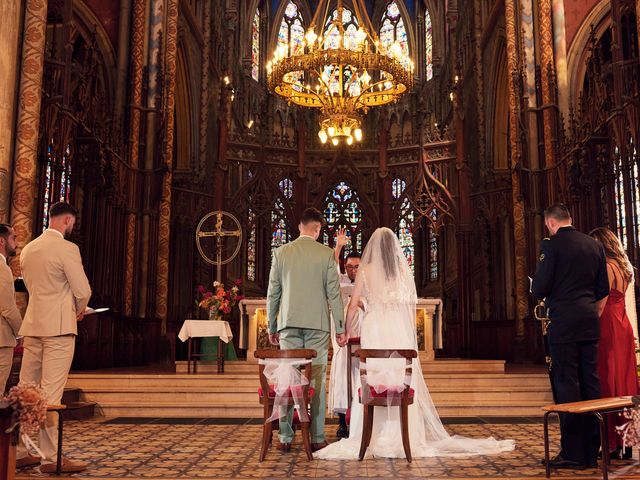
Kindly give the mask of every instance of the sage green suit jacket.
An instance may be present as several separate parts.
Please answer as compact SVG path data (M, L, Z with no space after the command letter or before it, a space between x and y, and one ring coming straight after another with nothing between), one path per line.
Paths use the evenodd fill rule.
M330 332L330 322L329 305L332 312L336 333L344 333L344 311L334 253L331 249L306 236L302 236L297 239L276 249L273 254L267 296L267 309L269 333L276 333L285 328L301 328Z

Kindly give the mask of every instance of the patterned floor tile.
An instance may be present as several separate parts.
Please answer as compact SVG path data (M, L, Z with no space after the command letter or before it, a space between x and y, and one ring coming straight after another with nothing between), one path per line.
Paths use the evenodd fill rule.
M516 451L497 456L454 458L416 458L411 464L402 459L368 459L364 461L329 461L315 460L308 462L299 438L295 440L291 452L284 453L271 446L264 462L258 462L262 426L239 421L217 424L213 421L195 421L171 424L156 424L154 418L137 424L99 420L67 422L65 430L64 450L68 457L89 462L89 469L81 474L70 476L78 479L101 479L118 480L145 479L163 480L168 479L231 479L235 480L261 478L378 479L407 478L473 480L508 479L544 479L544 470L540 464L543 453L541 423L529 419L522 423L484 423L490 419L472 423L447 422L446 426L450 433L478 438L493 437L500 439L510 438L517 441ZM640 463L637 452L633 461L612 463L609 479L640 478ZM598 469L580 471L554 471L553 476L562 480L596 478L602 478ZM18 471L16 478L22 480L43 476L35 469ZM557 425L553 425L551 438L554 452L558 447L559 438ZM327 428L330 441L334 439L336 426L331 425Z

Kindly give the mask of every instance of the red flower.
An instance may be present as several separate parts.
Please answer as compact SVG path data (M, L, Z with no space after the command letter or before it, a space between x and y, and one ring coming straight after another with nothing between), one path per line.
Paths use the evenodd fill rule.
M203 294L203 298L206 299L211 298L213 294L211 293L213 292L206 292Z
M204 294L205 292L206 291L204 286L202 285L198 285L197 288L198 293L200 294Z
M243 281L241 278L239 278L234 281L234 285L240 287L242 285Z

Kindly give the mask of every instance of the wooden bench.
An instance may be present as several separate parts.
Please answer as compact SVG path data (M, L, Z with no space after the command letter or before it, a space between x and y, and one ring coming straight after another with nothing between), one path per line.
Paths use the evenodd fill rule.
M53 412L57 413L58 417L58 442L56 462L56 475L61 475L62 463L62 450L63 430L63 426L64 418L63 413L66 409L66 405L47 405L47 412Z
M550 405L541 408L544 412L544 438L545 460L546 478L550 478L549 450L548 418L551 413L562 414L592 415L597 418L600 428L600 433L602 457L601 467L602 471L602 479L607 480L608 478L609 453L606 414L611 413L619 412L627 408L632 408L634 405L630 397L612 397L608 398L567 403Z
M16 447L13 440L13 433L6 433L6 430L12 425L13 409L7 401L0 401L0 480L13 480L15 476L16 451Z

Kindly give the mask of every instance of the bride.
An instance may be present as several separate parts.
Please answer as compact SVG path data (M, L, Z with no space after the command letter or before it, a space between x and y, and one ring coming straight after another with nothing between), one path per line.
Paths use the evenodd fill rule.
M366 298L367 310L361 325L361 346L365 349L417 349L415 319L417 295L413 277L398 240L389 228L377 228L364 250L347 314L347 324L354 321L361 297ZM443 426L435 408L423 377L419 359L414 359L411 386L415 391L414 402L409 408L410 447L413 457L484 455L510 451L516 446L513 440L475 439L459 436L450 436ZM372 437L366 453L367 457L405 458L402 442L398 408L375 407ZM322 459L357 459L360 447L363 419L363 408L357 399L361 379L357 379L353 392L350 433L349 437L315 452L314 457ZM367 360L367 377L369 385L399 385L403 384L405 359L390 359Z

